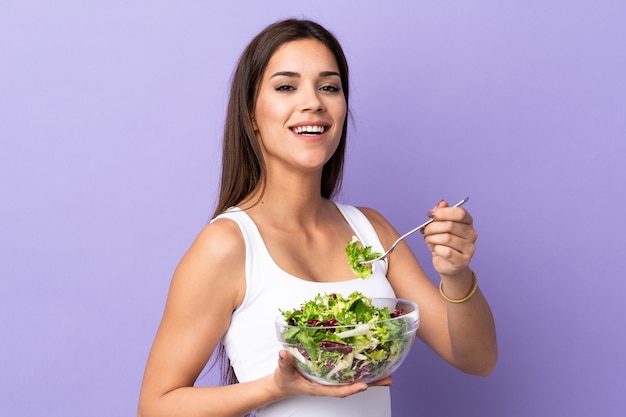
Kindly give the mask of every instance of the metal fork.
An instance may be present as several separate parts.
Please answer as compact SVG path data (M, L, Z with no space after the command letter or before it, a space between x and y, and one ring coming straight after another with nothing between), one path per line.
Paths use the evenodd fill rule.
M365 261L360 261L360 264L369 264L374 262L385 258L389 256L400 242L407 237L412 234L423 229L428 225L434 221L434 219L430 219L419 226L406 233L397 239L389 249L385 253L378 257L374 259ZM457 203L453 207L458 207L462 205L470 199L467 197Z

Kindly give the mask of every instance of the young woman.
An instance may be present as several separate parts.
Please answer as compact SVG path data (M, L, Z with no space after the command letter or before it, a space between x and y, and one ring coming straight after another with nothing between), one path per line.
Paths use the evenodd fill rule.
M498 355L492 315L469 266L477 237L470 214L463 208L450 207L443 200L429 214L435 221L424 230L424 240L432 254L434 267L440 276L442 291L432 284L405 243L401 243L388 260L375 262L371 279L357 279L348 266L344 248L355 234L363 244L383 252L400 236L377 211L335 203L331 198L340 186L346 140L349 88L347 63L338 41L325 29L312 21L291 19L272 24L255 37L243 53L233 78L224 138L221 192L214 220L202 230L181 261L173 277L165 311L147 362L139 403L140 417L181 416L241 416L256 410L259 416L385 417L391 415L389 388L392 381L389 376L369 385L323 386L305 379L294 369L292 357L277 342L273 323L280 310L294 308L319 293L350 293L357 290L369 297L395 297L413 300L420 305L421 324L417 336L450 364L467 373L486 376L492 372ZM216 387L194 387L194 382L213 353L222 344L238 382Z

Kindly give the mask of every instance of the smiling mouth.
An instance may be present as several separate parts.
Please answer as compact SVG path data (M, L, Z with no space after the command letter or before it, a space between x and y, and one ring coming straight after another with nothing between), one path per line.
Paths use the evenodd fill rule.
M316 135L320 135L324 133L327 129L328 128L324 126L320 126L316 125L317 126L300 126L291 128L292 131L297 134Z

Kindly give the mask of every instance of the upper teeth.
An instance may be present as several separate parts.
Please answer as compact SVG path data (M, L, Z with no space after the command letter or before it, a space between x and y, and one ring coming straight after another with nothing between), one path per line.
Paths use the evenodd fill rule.
M299 134L302 133L322 133L326 130L324 126L299 126L294 128L293 127L294 132Z

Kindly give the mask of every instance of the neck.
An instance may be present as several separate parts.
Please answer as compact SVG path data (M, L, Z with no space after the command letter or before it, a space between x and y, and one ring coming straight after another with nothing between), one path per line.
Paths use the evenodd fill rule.
M287 224L291 223L298 224L315 221L325 214L329 206L329 201L321 196L321 175L310 175L297 178L291 177L276 179L268 178L265 189L258 188L239 205L254 217L260 218L271 219Z

